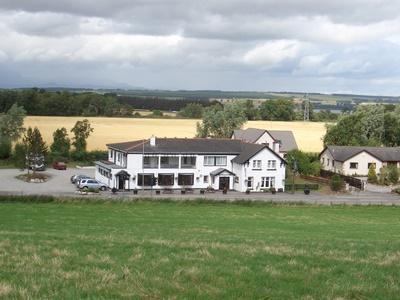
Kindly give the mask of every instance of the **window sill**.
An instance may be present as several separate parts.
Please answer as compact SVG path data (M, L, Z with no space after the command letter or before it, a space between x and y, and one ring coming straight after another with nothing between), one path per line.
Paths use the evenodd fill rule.
M278 169L275 168L273 169L267 169L267 171L276 171Z

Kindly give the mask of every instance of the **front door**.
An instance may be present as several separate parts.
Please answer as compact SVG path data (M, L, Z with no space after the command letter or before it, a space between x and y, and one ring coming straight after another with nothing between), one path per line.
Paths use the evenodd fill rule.
M118 179L118 189L120 190L124 190L125 188L125 178L123 176L119 176Z
M229 190L230 182L230 178L228 177L220 177L219 180L219 190L224 190L226 188L228 190Z

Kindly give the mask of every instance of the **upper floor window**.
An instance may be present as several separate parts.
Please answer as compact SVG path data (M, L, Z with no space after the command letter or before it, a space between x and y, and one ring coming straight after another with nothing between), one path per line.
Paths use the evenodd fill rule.
M204 166L226 166L227 164L227 157L225 156L204 156Z
M350 169L358 169L358 163L356 162L350 162Z
M162 156L160 159L160 167L163 168L178 168L179 166L179 157L174 157Z
M261 160L253 160L253 169L261 169Z
M268 160L267 167L268 170L276 170L276 160Z
M109 150L110 159L111 158L113 158L113 153L114 151L113 150Z
M143 167L146 168L158 168L159 158L156 156L144 156L143 159Z
M190 157L181 157L181 168L195 168L196 166L196 157L194 156Z

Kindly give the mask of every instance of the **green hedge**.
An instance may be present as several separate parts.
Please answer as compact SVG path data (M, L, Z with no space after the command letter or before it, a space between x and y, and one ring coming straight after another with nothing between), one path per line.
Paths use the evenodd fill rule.
M309 188L311 190L318 190L319 188L319 184L294 184L295 191L296 190L304 190L305 188ZM285 191L291 191L292 189L292 184L285 184Z

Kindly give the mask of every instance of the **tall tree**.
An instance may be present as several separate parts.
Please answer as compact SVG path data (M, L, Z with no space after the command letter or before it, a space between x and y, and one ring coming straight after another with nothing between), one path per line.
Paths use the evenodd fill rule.
M69 138L68 137L67 129L63 127L58 129L53 133L53 142L50 148L52 153L58 155L65 157L68 157L70 149L71 143Z
M75 151L78 152L85 152L87 147L87 139L94 130L87 119L85 119L81 121L77 121L73 128L71 130L74 134L72 145L75 147Z
M189 103L183 108L179 111L179 115L186 118L201 118L204 110L204 108L201 104L197 103Z
M15 141L19 139L25 130L23 126L24 120L26 113L25 109L21 106L18 106L15 102L4 116L0 116L0 136L5 139L9 139L11 141Z
M203 115L202 121L197 123L197 137L213 137L217 138L226 137L230 137L234 129L238 129L245 123L246 119L243 107L244 106L239 103L225 105L223 108L216 105L205 109Z
M33 129L29 127L23 139L24 148L26 152L26 156L28 168L29 173L29 166L32 167L34 174L36 171L36 166L44 163L45 156L47 153L48 149L46 145L38 128L36 127Z
M262 103L260 107L260 115L263 120L271 120L290 121L295 119L295 114L294 105L291 100L283 99L278 99L276 100L268 100Z

